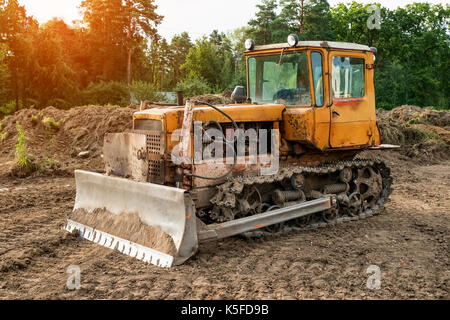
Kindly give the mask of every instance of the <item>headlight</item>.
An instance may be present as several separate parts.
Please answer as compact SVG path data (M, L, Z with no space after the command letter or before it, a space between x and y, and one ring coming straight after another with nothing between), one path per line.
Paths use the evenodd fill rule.
M298 44L299 40L298 36L296 34L292 34L288 36L288 40L287 40L289 45L292 47L294 47Z
M373 52L374 56L374 63L376 60L376 56L378 51L376 47L370 47L370 51Z
M246 50L250 50L249 51L254 49L255 45L255 44L254 40L250 39L249 39L245 41L245 46Z

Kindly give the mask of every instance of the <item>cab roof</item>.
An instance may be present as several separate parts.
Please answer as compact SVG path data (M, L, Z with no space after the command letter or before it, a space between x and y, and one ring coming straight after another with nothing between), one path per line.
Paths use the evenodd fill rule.
M318 41L299 41L295 48L303 47L314 47L336 49L356 50L361 51L374 51L376 48L371 48L365 45L358 44L345 42ZM280 44L275 44L255 46L254 50L245 51L248 52L261 51L265 50L278 49L287 49L294 48L287 43L278 43Z

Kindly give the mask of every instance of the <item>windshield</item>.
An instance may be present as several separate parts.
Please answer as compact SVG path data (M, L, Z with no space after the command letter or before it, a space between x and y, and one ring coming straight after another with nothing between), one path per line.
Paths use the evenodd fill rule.
M293 106L311 106L311 93L309 79L309 67L306 52L293 53L277 55L253 57L249 58L248 63L249 85L250 97L253 102L260 103L277 103Z

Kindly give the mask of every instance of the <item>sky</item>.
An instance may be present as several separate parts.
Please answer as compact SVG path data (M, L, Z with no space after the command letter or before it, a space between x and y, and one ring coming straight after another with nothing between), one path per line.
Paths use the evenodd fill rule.
M245 25L254 15L256 11L256 6L262 0L156 0L155 2L158 7L157 13L164 16L163 22L158 28L159 34L169 40L176 34L186 31L190 34L193 39L199 38L203 35L208 35L215 29L223 32L227 32ZM55 17L62 17L68 23L81 18L78 7L82 0L19 0L20 4L25 5L28 14L33 16L41 23L45 22ZM393 9L414 2L414 0L363 0L357 2L366 3L379 2L383 6ZM334 5L341 2L351 2L351 0L329 0L330 5ZM429 0L426 2L435 3L449 3L450 0Z

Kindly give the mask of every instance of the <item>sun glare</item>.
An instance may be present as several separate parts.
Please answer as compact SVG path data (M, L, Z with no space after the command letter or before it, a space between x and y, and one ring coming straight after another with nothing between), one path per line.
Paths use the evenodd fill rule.
M65 23L70 23L74 20L76 20L80 18L78 7L82 0L63 0L65 1L57 0L19 0L20 4L25 6L27 13L33 16L41 23L43 23L55 17L63 18L67 22Z

